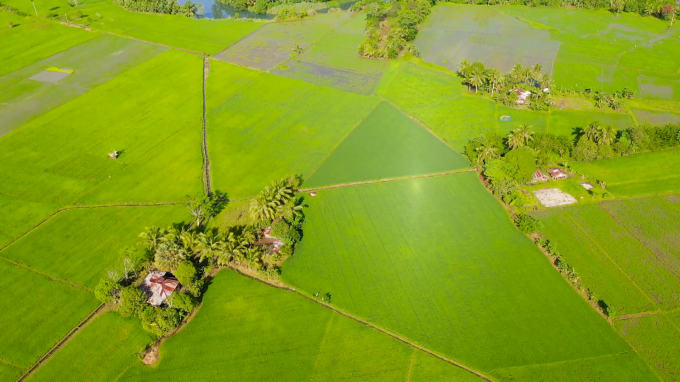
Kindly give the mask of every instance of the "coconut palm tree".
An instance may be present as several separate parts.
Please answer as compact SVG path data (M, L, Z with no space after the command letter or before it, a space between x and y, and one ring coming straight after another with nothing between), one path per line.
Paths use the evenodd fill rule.
M188 255L192 256L196 255L199 248L200 243L199 234L193 231L182 231L179 235L178 239L180 244L184 249Z
M507 137L506 142L507 146L512 150L523 146L524 143L522 138L520 136L518 129L516 129L509 133Z
M504 80L504 76L503 75L499 70L495 69L490 69L487 75L488 81L491 82L491 94L492 98L495 90L498 85L499 88Z
M608 145L612 143L616 136L617 132L610 124L606 126L600 126L598 129L598 133L596 138L598 144L603 145Z
M599 129L601 125L599 121L595 121L585 128L582 132L588 139L594 142L596 141L599 134Z
M535 133L531 130L532 126L527 124L523 124L515 131L517 131L519 135L522 142L522 146L527 144L531 141L533 141L533 136Z
M470 63L466 60L468 59L463 59L459 65L458 69L458 73L462 76L465 77L465 76L468 71L470 67Z
M478 163L484 163L498 157L498 149L487 143L477 148L478 154L477 159Z
M475 93L477 93L479 87L484 85L486 78L484 71L478 68L475 68L470 74L469 81L471 85L475 87Z
M153 226L151 228L147 227L139 236L144 240L138 244L143 245L149 250L155 252L158 248L161 238L166 234L165 230L157 228Z
M213 263L222 256L225 249L225 243L220 235L214 230L209 230L206 232L198 234L197 238L198 242L196 254L201 261L208 259Z

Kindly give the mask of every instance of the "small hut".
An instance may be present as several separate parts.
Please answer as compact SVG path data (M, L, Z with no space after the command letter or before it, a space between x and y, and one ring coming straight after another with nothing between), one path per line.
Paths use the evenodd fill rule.
M145 278L140 287L141 289L148 298L147 302L152 306L157 307L161 306L177 288L180 284L178 280L169 272L157 271L151 271Z

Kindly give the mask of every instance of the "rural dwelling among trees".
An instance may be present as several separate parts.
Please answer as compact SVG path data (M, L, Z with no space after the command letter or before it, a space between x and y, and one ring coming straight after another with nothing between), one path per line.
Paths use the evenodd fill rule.
M550 174L554 180L567 179L569 176L565 171L560 168L552 168L548 170Z
M178 280L169 272L155 271L151 271L143 281L140 287L144 293L148 298L147 302L152 306L156 307L160 307L171 295L180 284Z
M532 178L532 183L544 182L548 180L550 178L545 174L543 174L540 170L536 170L533 175Z

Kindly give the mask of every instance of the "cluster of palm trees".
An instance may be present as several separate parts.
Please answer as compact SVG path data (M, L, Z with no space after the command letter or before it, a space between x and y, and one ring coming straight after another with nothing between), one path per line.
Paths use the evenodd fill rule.
M458 70L458 74L463 78L463 82L468 85L468 88L474 88L476 93L480 90L489 92L492 96L497 92L507 92L520 86L534 88L538 90L531 93L536 93L536 97L541 97L545 89L551 90L554 86L554 82L549 74L542 74L542 66L537 63L533 67L516 64L509 73L503 74L498 69L492 68L486 68L481 62L470 63L464 59L460 64Z
M584 129L582 131L581 135L594 142L600 145L609 145L615 141L618 132L613 126L609 125L604 126L598 121L592 123Z
M226 266L232 262L241 263L258 269L263 265L262 260L263 249L255 244L258 238L257 231L253 228L245 227L241 229L233 229L223 233L215 229L211 229L204 232L200 232L196 230L189 230L182 227L170 227L163 229L154 227L150 227L140 234L142 240L141 245L154 254L154 266L161 270L174 271L183 261L194 260L199 262L208 261L211 265Z
M296 217L301 216L303 207L302 200L295 197L295 194L298 190L302 182L301 177L297 176L288 176L290 177L275 181L264 189L251 203L250 210L251 217L257 221L271 222L276 219L282 218L290 221Z
M114 0L114 3L121 6L127 10L139 12L174 14L178 14L193 18L203 14L202 4L198 3L192 3L191 1L187 1L184 5L180 6L177 0Z
M533 139L534 132L531 130L533 126L526 124L522 124L520 127L512 131L508 134L506 139L506 143L509 149L513 150L524 146L529 144Z
M595 105L599 108L603 108L604 106L608 106L613 109L618 111L622 109L624 105L623 98L631 98L633 97L623 97L617 92L612 94L607 92L598 92L593 94L592 98L595 102Z

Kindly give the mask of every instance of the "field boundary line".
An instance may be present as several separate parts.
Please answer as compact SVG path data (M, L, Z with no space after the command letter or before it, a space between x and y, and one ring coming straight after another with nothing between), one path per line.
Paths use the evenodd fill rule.
M75 327L71 329L64 338L63 338L44 355L25 373L15 382L22 382L28 377L53 355L75 335L81 329L88 324L91 319L99 312L104 308L105 304L101 304Z
M326 325L326 329L325 329L323 338L319 345L319 351L318 351L314 366L313 372L311 377L310 382L313 382L315 377L318 364L318 361L321 356L321 351L329 332L332 325L333 318L334 318L332 314L331 314Z
M98 32L102 34L106 34L111 35L122 38L125 38L148 44L164 47L168 49L172 49L181 51L192 54L198 55L204 57L206 56L206 54L191 50L183 48L173 46L157 42L146 40L123 34L121 34L97 28L91 28L90 26L92 32ZM78 25L83 25L81 24L75 24Z
M633 353L638 354L634 349L630 350L616 353L605 354L597 356L580 358L558 361L553 362L539 363L520 365L501 368L494 369L489 373L491 374L498 371L528 367L546 365L551 365L562 364L579 361L611 357L619 356L624 354Z
M0 358L0 364L1 364L14 368L21 370L23 370L26 368L16 365L15 365L5 360Z
M422 128L428 132L452 150L462 156L462 154L449 145L449 143L439 136L424 123L415 117L410 114L405 112L398 107L389 100L383 98L383 100L399 111L403 115L415 122ZM468 158L462 157L466 160ZM453 98L455 99L459 97Z
M418 175L391 178L367 181L362 181L335 185L311 188L301 188L298 192L309 192L314 191L348 187L360 185L392 182L405 180L412 179L427 178L451 175L455 174L471 172L476 172L476 169L463 169L461 170L453 170L445 172L434 173Z
M410 382L411 380L412 370L415 358L418 350L414 348L411 357L410 356L409 369L408 367L406 382Z
M657 253L650 248L643 242L641 241L639 237L626 226L619 218L602 203L600 205L604 211L608 213L616 223L624 229L632 238L646 249L652 254L654 258L662 268L669 271L669 272L679 278L680 276L675 270L668 267L666 263L660 258Z
M677 308L667 311L660 310L651 312L643 312L627 315L619 316L612 319L613 322L627 320L644 317L651 316L662 315L674 313L680 311L680 308Z
M59 278L34 269L20 263L14 260L12 260L3 256L0 256L0 260L1 259L11 264L19 267L23 269L40 275L48 278L53 281L60 282L62 283L78 289L81 289L90 293L94 293L94 291L89 289L85 287L71 282L64 279Z
M202 118L202 146L204 191L208 197L212 195L212 189L209 154L207 144L207 132L206 128L207 110L206 101L207 103L206 88L207 80L210 70L210 64L208 58L204 56L203 64L202 100L203 99L202 105L203 109Z
M176 205L182 203L181 201L171 201L169 202L134 203L107 204L97 205L74 205L62 207L56 210L41 220L32 227L18 236L15 237L0 247L0 253L12 244L30 233L59 213L70 210L81 209L113 208L120 207L150 207L172 205Z
M654 306L659 306L651 299L648 294L644 292L630 276L613 260L608 252L596 241L592 237L583 227L571 214L567 213L569 220L571 220L575 227L577 227L594 245L617 269L622 273L641 294L643 296ZM617 224L621 225L617 219L616 221Z
M468 372L488 382L497 382L493 378L454 360L439 354L425 347L411 341L395 333L360 318L333 306L307 295L284 283L279 278L278 281L281 285L277 285L273 283L257 278L243 272L238 268L229 266L228 268L241 275L271 287L292 292L312 302L331 310L340 315L371 328L393 338L414 348Z
M347 134L340 139L336 146L331 149L331 150L319 163L305 178L306 179L310 178L322 165L338 148L359 125L364 122L369 115L373 113L373 112L377 107L380 103L378 100L365 115L349 130Z

